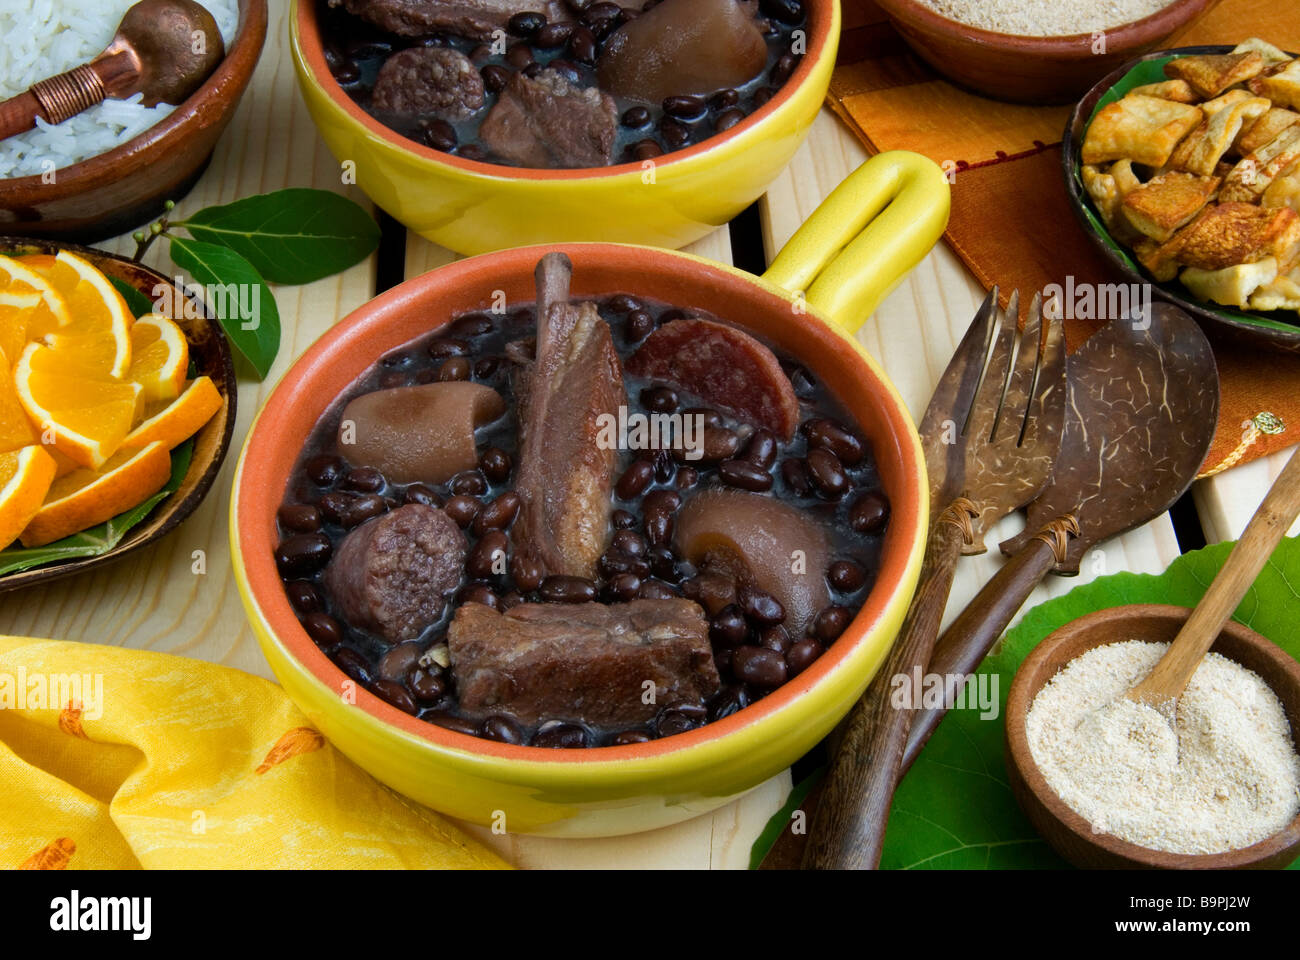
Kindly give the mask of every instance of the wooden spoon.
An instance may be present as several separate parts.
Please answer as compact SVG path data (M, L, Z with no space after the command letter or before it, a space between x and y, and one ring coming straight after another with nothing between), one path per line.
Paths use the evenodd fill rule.
M140 92L144 106L152 107L161 102L178 105L200 88L225 56L224 45L216 22L208 10L193 0L141 0L126 12L109 47L89 63L37 83L26 92L0 103L0 141L34 128L38 118L55 125L109 98L127 99Z
M1229 618L1255 580L1291 524L1300 513L1300 450L1296 451L1276 480L1217 575L1165 653L1149 675L1125 694L1129 699L1169 712Z

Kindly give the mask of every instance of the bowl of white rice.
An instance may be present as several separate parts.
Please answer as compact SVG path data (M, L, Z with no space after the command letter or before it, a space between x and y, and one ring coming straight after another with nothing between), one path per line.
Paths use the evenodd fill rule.
M198 0L215 17L227 54L208 81L183 104L146 107L137 100L110 99L58 125L39 120L35 130L0 141L0 233L89 243L128 231L160 215L166 201L180 199L198 180L247 86L260 55L267 28L267 0ZM24 0L0 5L0 100L22 93L34 83L91 60L107 46L133 0Z
M1031 104L1063 104L1073 102L1103 76L1126 61L1156 48L1217 4L1218 0L875 0L913 52L944 77L972 91L998 100Z

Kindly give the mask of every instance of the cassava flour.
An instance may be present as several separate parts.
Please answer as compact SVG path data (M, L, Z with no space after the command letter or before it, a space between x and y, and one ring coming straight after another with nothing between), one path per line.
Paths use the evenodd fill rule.
M1022 36L1066 36L1107 30L1145 18L1170 5L1171 0L1060 0L919 0L923 5L950 19L982 29Z
M1257 674L1213 652L1203 660L1177 704L1176 731L1161 711L1125 699L1123 695L1153 668L1169 645L1128 640L1097 647L1070 662L1036 695L1027 717L1027 736L1033 759L1053 790L1097 830L1150 849L1186 854L1219 853L1248 846L1279 831L1300 812L1300 765L1283 705Z

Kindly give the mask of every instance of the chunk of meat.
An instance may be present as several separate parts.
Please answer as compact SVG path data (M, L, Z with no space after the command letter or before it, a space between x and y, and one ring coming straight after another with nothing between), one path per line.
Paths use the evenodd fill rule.
M348 622L393 643L415 638L441 617L447 596L456 590L461 580L468 544L458 525L440 509L412 503L363 524L348 534L335 550L324 576L324 584L338 610Z
M753 337L738 329L717 322L694 318L673 320L653 332L627 362L628 373L665 382L697 395L710 405L719 407L756 426L766 427L787 441L791 439L798 424L799 406L791 384L771 350Z
M815 617L831 603L825 576L829 562L829 545L824 529L800 510L781 501L753 493L714 488L695 495L678 511L675 539L679 550L689 562L707 573L725 575L738 584L752 584L778 599L786 610L785 628L795 638L802 637Z
M464 119L483 107L485 95L483 78L468 57L454 49L437 47L413 47L394 54L385 61L378 74L372 93L372 105L377 109L394 113L432 115L451 121Z
M754 6L730 0L666 0L621 26L609 39L597 65L600 87L613 94L657 104L669 96L706 94L723 88L740 86L757 76L766 65L767 49L763 34L754 17Z
M604 417L614 417L626 399L619 359L608 327L592 302L570 303L566 297L573 264L563 254L553 253L543 257L537 268L538 302L538 329L535 360L527 367L519 385L521 437L517 491L522 505L512 532L518 549L537 560L549 574L595 577L597 561L609 535L612 489L619 451L598 441Z
M684 704L701 705L720 688L703 612L697 604L683 599L639 599L626 604L520 604L502 614L482 604L465 604L458 609L447 633L452 668L462 711L475 718L504 712L527 726L550 719L604 726L631 726L649 721L664 707ZM653 703L644 702L645 682L654 682Z
M511 16L524 12L542 13L550 19L569 19L561 0L330 0L330 6L343 5L347 12L360 17L386 31L402 36L425 36L443 31L478 40L489 41L494 30L504 30Z
M544 70L532 78L514 72L480 128L480 137L484 145L500 159L512 165L533 168L582 168L606 166L612 162L618 122L618 108L611 97L596 87L585 88L573 86L555 70Z
M506 410L505 400L494 390L481 384L455 381L380 390L361 395L348 403L342 414L338 438L340 451L352 465L376 467L392 482L444 483L457 473L475 467L478 460L475 429L499 418Z

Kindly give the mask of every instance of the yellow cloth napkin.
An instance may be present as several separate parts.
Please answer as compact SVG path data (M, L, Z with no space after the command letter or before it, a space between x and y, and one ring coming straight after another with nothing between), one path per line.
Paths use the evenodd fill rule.
M186 658L109 646L0 636L0 868L499 868L504 862L435 813L387 789L339 753L310 724L278 686L240 671Z

